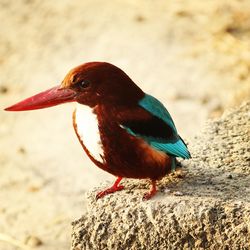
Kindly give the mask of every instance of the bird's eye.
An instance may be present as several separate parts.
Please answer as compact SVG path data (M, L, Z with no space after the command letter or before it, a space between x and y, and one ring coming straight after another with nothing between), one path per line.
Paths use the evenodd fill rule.
M80 87L82 89L84 89L88 87L89 87L90 83L88 80L83 80L79 82L78 81L77 86Z

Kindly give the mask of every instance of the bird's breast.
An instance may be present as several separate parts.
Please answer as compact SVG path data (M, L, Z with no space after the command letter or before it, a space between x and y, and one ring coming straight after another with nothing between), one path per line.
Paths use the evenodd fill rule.
M104 154L103 147L101 141L97 117L95 113L93 113L93 109L89 107L84 105L78 104L74 114L74 124L75 130L80 141L83 145L85 150L87 150L87 153L97 161L101 163L103 162L103 158Z

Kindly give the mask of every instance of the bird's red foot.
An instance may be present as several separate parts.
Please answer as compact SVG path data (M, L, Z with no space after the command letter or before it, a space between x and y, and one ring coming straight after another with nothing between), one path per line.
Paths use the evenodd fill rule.
M152 184L151 188L149 192L144 194L143 199L144 200L148 200L152 198L157 192L156 183L156 181L152 180Z
M107 195L115 192L124 189L124 186L120 185L119 184L122 179L122 177L118 177L113 186L105 190L100 192L96 195L96 199L102 198L103 197Z
M100 192L96 195L96 199L102 198L103 197L109 194L113 193L117 191L119 191L125 188L124 187L124 186L113 187L113 186L105 190Z

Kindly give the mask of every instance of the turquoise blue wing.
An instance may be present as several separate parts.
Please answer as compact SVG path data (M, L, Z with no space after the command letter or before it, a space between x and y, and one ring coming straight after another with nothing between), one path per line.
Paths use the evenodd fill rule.
M164 106L159 100L152 96L147 94L145 94L144 98L139 101L139 105L149 112L153 115L161 119L167 123L173 130L176 134L177 132L175 125L171 116L167 109Z
M191 157L186 145L182 139L178 134L174 123L169 113L162 103L155 98L149 95L145 95L145 96L139 103L139 105L152 115L148 120L127 121L120 125L130 134L134 136L139 137L146 141L150 145L154 148L176 157L189 158Z
M180 137L174 142L161 142L153 140L148 141L148 142L152 147L161 151L163 151L174 156L183 158L184 159L189 159L191 156L186 145ZM147 142L147 138L143 138L146 140Z

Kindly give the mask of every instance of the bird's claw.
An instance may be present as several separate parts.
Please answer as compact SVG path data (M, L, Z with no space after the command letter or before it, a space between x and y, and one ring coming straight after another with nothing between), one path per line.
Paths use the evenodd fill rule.
M153 179L151 188L149 192L144 194L143 197L144 202L146 200L152 199L151 198L157 193L156 184L156 180L155 182Z
M150 199L157 193L155 192L149 192L144 194L142 199L145 201Z
M122 185L118 185L120 186L113 187L113 186L105 190L100 192L96 195L96 199L99 199L109 194L113 193L117 191L123 190L124 188L124 186Z

